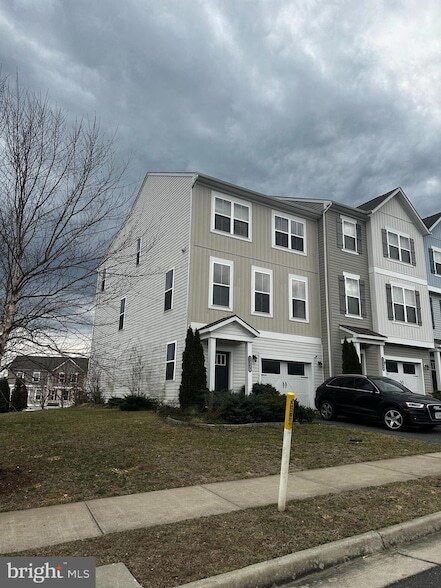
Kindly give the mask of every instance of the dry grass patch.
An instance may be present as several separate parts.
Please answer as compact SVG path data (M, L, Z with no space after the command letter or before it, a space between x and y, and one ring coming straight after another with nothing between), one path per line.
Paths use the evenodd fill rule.
M176 487L274 474L279 472L282 441L282 428L197 428L173 426L150 412L121 412L117 410L88 408L44 411L0 415L1 475L9 481L1 490L0 511L12 510ZM387 435L316 424L304 424L294 429L291 467L293 471L359 462L429 452L439 451L439 445Z
M142 585L151 588L172 587L201 578L207 577L354 535L398 523L441 510L441 476L421 480L353 491L288 503L287 512L279 513L274 505L168 525L108 535L100 538L63 544L20 554L31 556L97 556L97 566L123 561Z

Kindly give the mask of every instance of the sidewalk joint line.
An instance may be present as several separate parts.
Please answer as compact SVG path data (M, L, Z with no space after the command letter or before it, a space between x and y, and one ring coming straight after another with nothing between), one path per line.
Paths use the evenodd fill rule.
M397 549L397 553L399 553L401 555L417 561L421 561L427 563L432 564L436 566L441 566L441 564L440 563L425 559L421 557L416 556L408 553L403 553L402 551L398 550Z
M102 535L106 534L101 527L98 521L91 510L86 500L84 503L91 516L98 528Z
M208 492L228 503L236 507L241 510L244 510L244 508L237 504L229 500L218 494L212 490L211 490L205 486L201 485L200 487Z

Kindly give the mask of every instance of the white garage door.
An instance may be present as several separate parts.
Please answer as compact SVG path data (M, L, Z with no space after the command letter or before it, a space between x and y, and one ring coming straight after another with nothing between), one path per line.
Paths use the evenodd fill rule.
M401 383L415 393L424 394L423 376L420 362L416 363L409 361L403 361L386 359L386 376Z
M299 403L304 406L311 406L309 395L310 385L310 364L300 362L266 359L262 359L262 384L270 384L276 388L280 393L294 392Z

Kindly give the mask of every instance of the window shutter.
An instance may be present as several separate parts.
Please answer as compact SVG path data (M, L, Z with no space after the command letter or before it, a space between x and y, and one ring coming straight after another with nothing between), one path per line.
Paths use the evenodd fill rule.
M342 314L346 314L346 298L345 285L345 281L344 276L338 276L339 284L339 291L340 307L340 311Z
M365 289L366 291L364 279L359 281L360 295L361 314L362 318L367 316L366 309L366 296Z
M421 310L420 298L420 294L419 291L415 291L416 308L417 320L418 325L422 325Z
M410 239L411 260L412 265L416 266L416 262L415 247L414 240L412 239Z
M357 223L356 225L356 229L357 247L357 251L360 255L362 252L362 234L361 225Z
M382 236L383 253L384 257L389 257L388 249L387 236L387 231L384 229L381 230Z
M342 221L340 217L337 217L337 244L338 248L342 249L343 247L343 234Z
M393 310L392 299L391 286L390 284L386 284L386 298L387 302L388 318L389 320L393 320L394 316L393 315Z
M434 254L434 253L432 248L429 248L429 252L430 268L431 273L435 274Z

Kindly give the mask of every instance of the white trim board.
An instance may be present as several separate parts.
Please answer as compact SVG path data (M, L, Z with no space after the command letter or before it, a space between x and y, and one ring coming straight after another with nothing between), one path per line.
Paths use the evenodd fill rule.
M395 272L374 266L369 268L369 273L375 273L386 276L391 277L404 281L412 282L418 284L427 286L428 284L427 280L420 278L408 275Z

